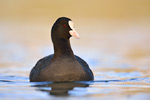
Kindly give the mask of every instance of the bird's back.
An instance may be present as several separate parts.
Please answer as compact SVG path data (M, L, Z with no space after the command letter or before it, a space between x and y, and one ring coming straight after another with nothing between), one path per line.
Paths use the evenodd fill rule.
M53 59L53 55L48 55L50 56L47 56L39 60L35 66L31 71L30 76L30 81L35 81L33 82L40 81L84 81L93 80L93 74L88 65L84 60L77 56L75 56L75 59L69 58L66 57L62 58Z

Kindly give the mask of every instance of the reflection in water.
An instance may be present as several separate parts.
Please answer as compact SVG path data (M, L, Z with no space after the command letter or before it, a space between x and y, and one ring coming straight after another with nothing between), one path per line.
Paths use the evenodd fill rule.
M77 87L88 87L89 85L90 84L82 83L68 82L57 82L55 83L51 83L40 85L36 85L34 86L39 88L37 89L41 91L47 92L50 94L48 95L62 96L66 96L70 95L69 92L71 90L72 90Z
M34 1L28 0L0 0L0 75L0 100L49 100L50 97L53 100L91 100L150 100L150 54L149 37L150 15L149 11L150 5L150 0L102 0L88 1L84 4L85 0L82 1L76 0L71 1L72 6L67 6L70 4L69 0L38 0ZM50 41L50 31L51 25L59 16L68 16L75 22L76 28L81 37L80 41L72 38L71 43L74 49L75 54L84 58L89 64L94 72L96 81L92 82L92 84L80 83L66 83L68 82L60 83L35 83L29 82L28 75L32 67L38 59L46 55L53 53L52 45ZM59 96L68 96L64 98Z
M58 100L56 99L65 100L70 100L75 99L84 100L88 99L89 100L109 100L111 97L111 100L150 100L150 94L149 96L150 90L150 78L133 78L122 80L121 79L117 80L102 80L90 81L70 82L58 82L54 83L50 82L29 82L29 78L27 77L13 76L0 75L0 100L48 100L51 98L53 100Z

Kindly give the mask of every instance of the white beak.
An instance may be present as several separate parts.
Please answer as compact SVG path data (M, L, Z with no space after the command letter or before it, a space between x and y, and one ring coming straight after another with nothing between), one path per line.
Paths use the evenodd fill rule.
M72 30L69 31L70 35L74 37L79 39L79 36L77 32L75 31L73 22L71 21L68 22L68 23L70 27Z

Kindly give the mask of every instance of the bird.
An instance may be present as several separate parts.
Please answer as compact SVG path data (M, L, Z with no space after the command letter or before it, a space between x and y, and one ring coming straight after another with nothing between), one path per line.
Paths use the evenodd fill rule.
M51 31L51 38L53 45L54 50L54 54L49 55L39 60L32 69L29 76L30 82L47 82L49 81L54 82L58 82L83 81L92 81L94 80L94 76L92 71L87 63L83 59L76 55L74 55L74 53L71 47L70 42L70 38L72 37L79 38L79 36L74 27L74 23L73 22L70 18L64 17L59 17L53 25Z

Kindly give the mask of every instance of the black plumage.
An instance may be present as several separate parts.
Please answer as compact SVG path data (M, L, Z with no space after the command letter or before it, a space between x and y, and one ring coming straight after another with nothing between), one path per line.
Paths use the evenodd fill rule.
M60 17L62 18L58 18L54 24L51 31L51 36L54 48L54 54L47 56L39 60L33 68L30 73L30 81L32 82L51 81L55 82L58 81L86 81L93 80L94 78L93 74L88 65L84 60L74 54L71 48L70 42L69 40L72 35L69 32L73 30L71 26L68 24L71 19L64 17Z

